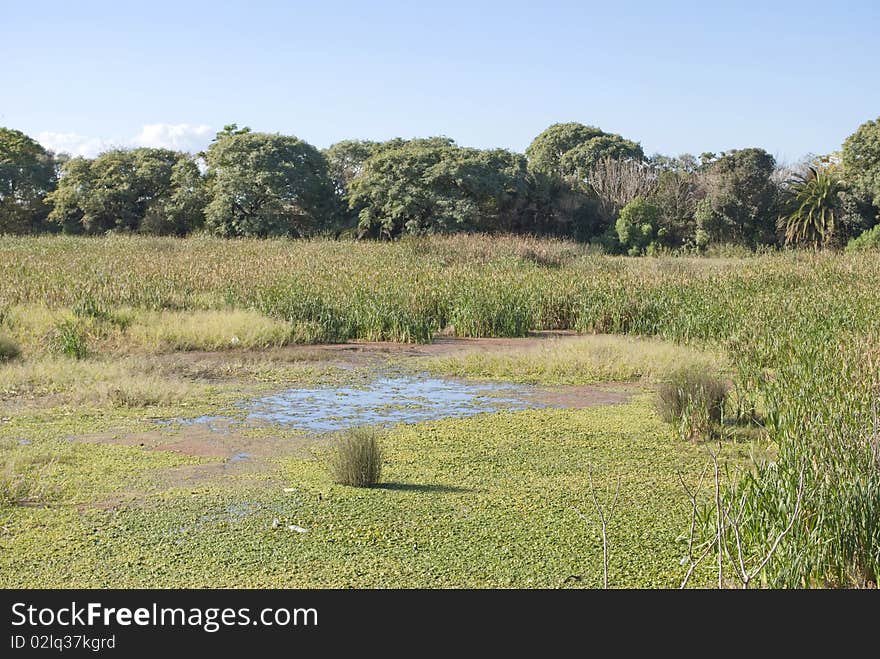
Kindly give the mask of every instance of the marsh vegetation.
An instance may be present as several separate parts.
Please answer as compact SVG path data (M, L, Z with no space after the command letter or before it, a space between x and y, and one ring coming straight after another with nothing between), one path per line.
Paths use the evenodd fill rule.
M692 503L679 478L695 493L698 506L691 547L744 556L761 569L751 582L769 586L842 586L875 584L878 565L878 397L880 393L880 265L871 254L795 253L731 258L628 258L597 255L587 246L560 240L463 236L406 239L395 243L111 237L5 237L0 245L0 333L7 348L0 364L0 431L3 477L0 519L4 585L78 585L599 586L603 569L601 538L575 511L591 511L590 469L600 501L607 500L620 477L619 501L608 529L610 586L677 586L682 578ZM332 441L291 426L247 422L240 403L291 388L361 387L389 373L506 382L553 389L568 401L605 386L612 404L547 406L393 425L383 432L381 486L362 490L336 484L330 469ZM718 531L715 492L701 477L710 447L722 464L718 498L727 520ZM708 559L695 568L690 585L716 584L715 564ZM226 416L231 422L214 431L181 421L202 415ZM282 533L272 519L310 529L306 534ZM765 565L761 559L790 524Z

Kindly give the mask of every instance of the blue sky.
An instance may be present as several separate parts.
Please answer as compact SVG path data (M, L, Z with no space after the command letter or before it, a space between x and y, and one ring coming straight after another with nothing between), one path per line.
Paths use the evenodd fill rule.
M581 121L641 142L646 151L672 154L760 146L786 160L834 150L860 123L880 116L880 2L744 1L738 2L556 2L551 1L340 2L328 1L168 2L46 2L6 0L0 15L0 62L4 62L0 99L0 125L21 129L53 147L89 154L111 145L149 145L199 149L225 124L233 122L259 130L294 134L322 148L343 138L381 139L444 134L467 146L524 149L535 135L555 121Z

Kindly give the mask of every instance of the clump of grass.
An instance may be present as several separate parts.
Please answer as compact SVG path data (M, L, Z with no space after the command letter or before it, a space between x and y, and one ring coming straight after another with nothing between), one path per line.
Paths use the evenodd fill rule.
M337 441L331 460L331 469L334 481L339 484L357 487L372 487L380 482L382 467L382 453L380 445L380 432L373 428L362 427L347 430Z
M8 361L17 358L21 353L19 346L12 340L0 335L0 362Z
M87 340L84 333L76 323L68 319L57 324L50 334L49 339L52 350L57 353L76 359L83 359L88 356L88 347Z
M50 459L43 465L36 464L35 461L17 460L9 456L0 468L0 508L28 504L43 503L55 496L56 491L47 485L46 472L54 466L54 460Z
M687 439L696 440L711 436L714 428L722 422L724 413L724 406L729 390L727 382L707 370L690 367L681 369L673 373L669 379L661 384L658 391L657 408L662 418L669 423L677 423L681 435Z

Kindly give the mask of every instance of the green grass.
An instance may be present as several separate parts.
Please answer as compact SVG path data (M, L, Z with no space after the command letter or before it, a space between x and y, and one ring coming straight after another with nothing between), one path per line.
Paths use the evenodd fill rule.
M612 586L675 586L682 577L680 534L688 522L688 503L675 474L681 469L693 483L706 458L701 449L675 441L654 412L646 395L628 405L594 409L507 413L397 427L382 440L387 465L381 487L360 489L334 485L323 460L330 445L319 445L313 458L281 460L277 481L260 476L149 495L140 503L109 511L88 507L79 510L67 504L125 489L126 472L140 478L156 465L181 463L180 456L119 447L78 445L60 480L87 484L82 488L68 487L53 508L5 508L0 515L0 582L1 586L164 587L497 587L595 587L601 583L601 543L598 528L578 515L594 516L586 483L589 466L593 465L598 489L605 490L621 477L620 503L610 528L610 580ZM306 534L287 530L291 523L308 529Z

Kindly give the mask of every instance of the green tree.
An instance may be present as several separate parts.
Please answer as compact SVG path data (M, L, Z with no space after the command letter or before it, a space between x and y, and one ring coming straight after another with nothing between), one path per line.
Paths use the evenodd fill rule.
M876 222L880 213L880 118L863 124L845 140L842 151L843 174L852 195L850 206L860 216L864 224L869 226Z
M364 140L343 140L332 145L323 152L328 164L328 171L337 192L341 196L345 196L353 180L363 171L364 163L368 159L382 148L382 143Z
M665 231L660 225L662 211L658 206L643 198L637 198L622 208L615 225L617 236L621 246L632 256L641 255L654 250L665 236Z
M551 125L534 139L526 151L530 170L551 177L584 179L590 168L604 158L632 159L641 159L645 156L639 144L625 139L619 135L606 133L599 128L574 122Z
M590 171L603 159L625 160L642 160L644 156L643 150L638 143L625 139L619 135L609 134L602 134L578 145L564 154L560 159L559 166L564 176L570 176L583 181Z
M50 208L44 203L44 196L54 189L57 181L54 156L36 141L19 131L0 127L0 233L24 233L46 229L45 221Z
M530 170L549 176L563 177L564 173L561 162L565 154L579 146L605 134L600 128L589 126L574 122L552 124L535 138L526 150Z
M229 236L306 236L335 229L338 220L338 203L329 174L326 159L315 147L295 137L277 134L257 133L231 125L218 134L206 152L211 198L206 210L206 225L218 235Z
M841 197L844 187L836 167L832 166L821 168L809 166L807 174L798 174L788 184L788 198L784 204L786 212L779 218L779 228L784 233L786 245L809 245L815 247L828 247L835 238L843 208Z
M204 225L206 208L208 201L207 187L195 159L183 156L179 158L172 167L170 181L170 191L151 206L145 215L139 230L146 233L169 235L184 235Z
M695 213L697 245L704 246L711 243L733 243L752 247L775 242L775 235L777 212L777 188L771 178L775 168L775 159L763 149L749 148L725 153L712 160L703 157L703 182L706 196L698 205Z
M182 235L203 224L205 198L202 178L192 157L187 154L164 149L140 148L129 150L117 149L105 152L94 159L74 158L65 164L56 190L46 197L53 207L48 219L60 224L64 231L72 233L102 233L108 231L147 232Z
M590 239L607 230L613 234L618 207L613 208L613 213L609 213L609 204L595 190L590 180L602 163L643 159L644 155L639 145L618 135L607 133L596 127L570 122L551 125L535 138L526 151L529 169L532 179L533 198L531 220L536 232L566 235L581 239Z
M353 180L349 202L352 209L358 213L360 235L365 236L391 238L404 233L447 232L462 230L494 231L500 229L515 230L520 224L519 216L528 197L528 184L526 162L523 156L502 150L483 151L459 147L446 138L431 138L387 145L364 163L363 172Z

